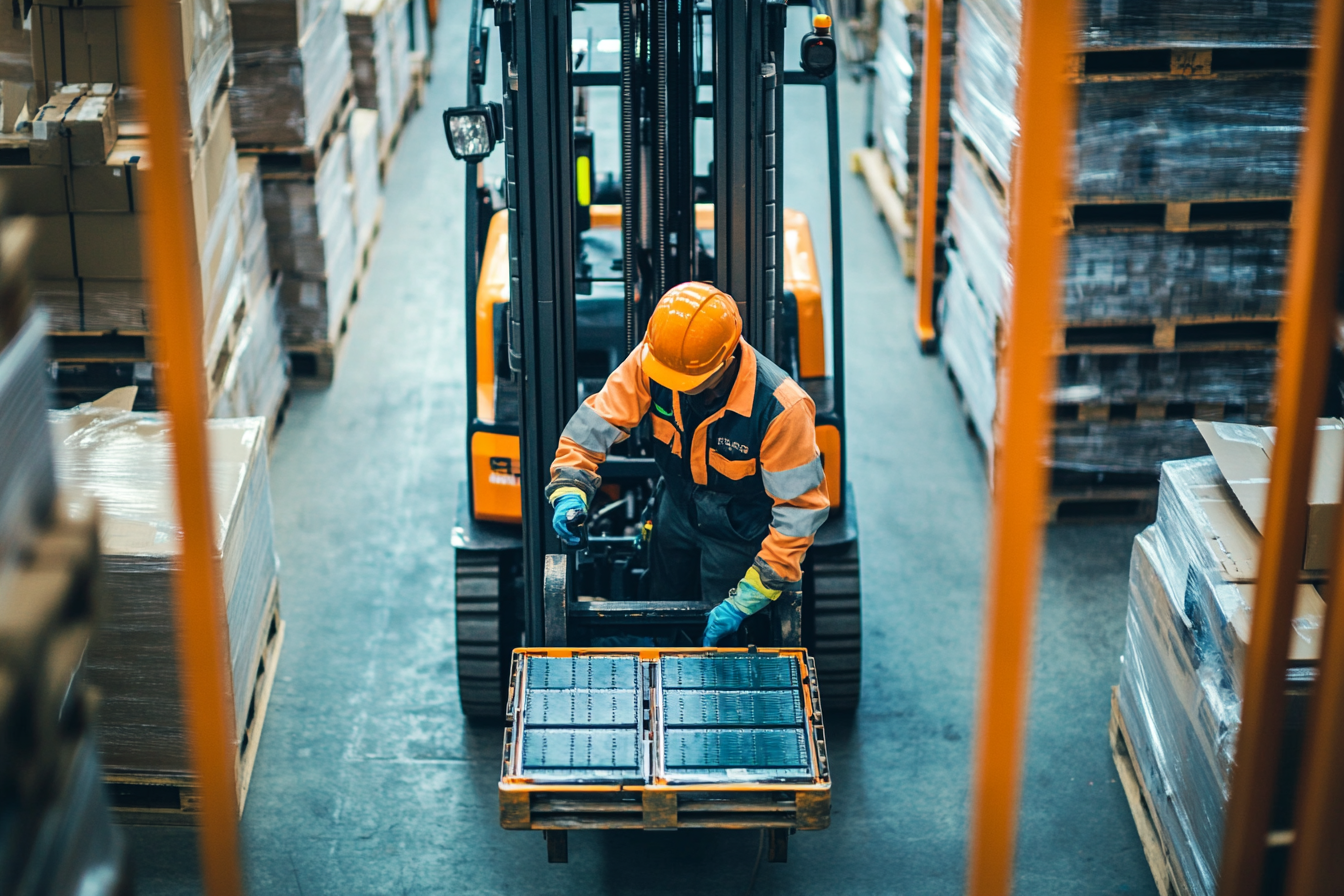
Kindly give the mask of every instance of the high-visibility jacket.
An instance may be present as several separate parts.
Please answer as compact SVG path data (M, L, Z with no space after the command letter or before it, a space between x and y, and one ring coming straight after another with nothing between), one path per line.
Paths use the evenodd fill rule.
M609 377L601 391L587 398L567 424L557 448L547 497L559 488L580 488L590 501L602 482L596 471L612 445L626 438L647 414L652 414L655 459L665 482L664 497L694 503L697 489L725 494L728 522L736 536L762 544L753 565L767 589L796 590L801 577L801 562L828 514L830 505L820 453L815 440L815 405L805 391L778 367L741 340L739 370L725 404L688 433L682 425L682 395L652 381L640 367L644 345L639 345Z

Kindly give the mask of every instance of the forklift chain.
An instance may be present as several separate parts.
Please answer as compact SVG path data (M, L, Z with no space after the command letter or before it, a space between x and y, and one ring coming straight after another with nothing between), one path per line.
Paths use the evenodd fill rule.
M804 643L816 660L817 671L826 709L848 711L858 707L861 684L861 602L858 542L831 547L814 547L810 553L804 583Z

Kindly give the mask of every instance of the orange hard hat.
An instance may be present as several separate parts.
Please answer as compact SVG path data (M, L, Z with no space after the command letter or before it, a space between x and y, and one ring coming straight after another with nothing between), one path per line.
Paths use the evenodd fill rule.
M709 283L691 281L675 286L664 295L654 310L646 331L642 368L651 379L674 391L685 392L697 387L722 369L730 358L741 337L742 319L733 299Z

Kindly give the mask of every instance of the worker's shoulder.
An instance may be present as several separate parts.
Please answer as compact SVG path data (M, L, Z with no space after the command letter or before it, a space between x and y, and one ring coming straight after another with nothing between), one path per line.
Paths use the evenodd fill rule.
M775 414L782 413L800 402L809 399L805 390L783 370L754 348L757 364L757 401L769 401L775 405Z

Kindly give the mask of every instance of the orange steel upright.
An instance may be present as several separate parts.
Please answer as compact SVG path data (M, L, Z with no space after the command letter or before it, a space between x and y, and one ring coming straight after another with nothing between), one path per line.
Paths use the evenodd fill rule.
M1013 272L1012 301L1006 315L1007 328L999 460L996 464L987 588L986 625L975 737L967 891L972 896L1004 896L1011 892L1031 665L1031 645L1040 561L1051 415L1046 402L1055 382L1051 344L1057 321L1065 245L1060 213L1069 189L1068 141L1072 139L1075 110L1073 89L1064 75L1075 32L1073 0L1023 0L1020 75L1017 106L1021 134L1016 150L1012 183L1010 265Z
M931 353L936 347L936 332L934 320L935 250L937 239L937 200L938 196L941 92L942 22L943 0L925 0L919 148L918 211L916 238L916 312L915 329L922 353Z
M1280 351L1277 426L1263 544L1247 662L1246 686L1224 838L1220 893L1235 896L1259 895L1282 736L1288 643L1299 568L1302 564L1307 513L1306 497L1313 465L1316 416L1322 404L1335 314L1344 205L1344 69L1344 3L1324 1L1317 6L1317 47L1313 53L1290 253L1285 322ZM1299 896L1341 892L1340 866L1342 772L1337 749L1344 743L1344 625L1337 600L1327 608L1327 632L1300 782L1295 844L1290 857L1290 893ZM1344 552L1336 551L1330 591L1338 596Z
M181 528L180 566L174 581L178 661L183 683L191 759L200 797L199 844L204 892L210 896L231 896L242 892L237 839L237 799L235 783L236 738L222 581L215 559L215 540L205 423L207 412L203 379L201 285L194 262L196 251L186 155L188 127L182 116L185 100L180 7L165 0L136 0L132 10L132 64L142 90L152 164L146 173L147 209L141 238L153 302L154 334L165 369L160 383L169 415L176 471L176 492Z

